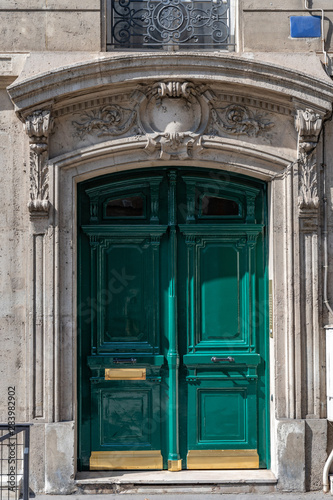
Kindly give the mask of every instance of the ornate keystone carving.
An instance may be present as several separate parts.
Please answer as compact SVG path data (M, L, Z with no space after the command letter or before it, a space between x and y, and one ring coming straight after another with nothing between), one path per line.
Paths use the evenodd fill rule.
M261 115L256 115L245 106L232 104L224 108L214 108L212 105L212 123L218 129L211 131L217 136L219 132L219 129L226 133L236 135L246 135L252 137L257 137L260 133L269 129L273 126L273 123Z
M323 120L321 115L310 109L298 110L295 119L295 127L298 133L298 152L299 174L299 192L298 203L301 211L316 211L319 207L317 172L317 161L316 148L322 126Z
M157 89L158 95L161 97L185 97L187 100L190 96L191 92L194 88L193 84L189 82L169 82L165 83L163 82L159 82L153 86L153 89Z
M160 158L167 160L171 158L184 159L191 157L194 150L201 151L201 136L207 127L209 115L208 101L200 87L196 87L192 82L184 82L159 82L148 89L145 100L142 105L140 111L141 128L145 131L148 137L146 149L147 154L158 150Z
M97 137L110 136L118 136L126 133L131 128L135 121L137 114L136 109L127 109L115 104L111 104L89 112L83 113L80 117L80 121L74 121L72 122L75 127L80 138L84 138L86 134L92 133L93 131L97 131Z
M48 140L53 124L50 110L39 110L34 112L26 118L25 127L27 133L29 137L30 147L30 199L28 206L31 215L48 215L49 203L49 188L48 165Z

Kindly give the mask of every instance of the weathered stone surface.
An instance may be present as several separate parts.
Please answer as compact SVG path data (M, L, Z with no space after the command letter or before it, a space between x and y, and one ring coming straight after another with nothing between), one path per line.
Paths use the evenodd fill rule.
M327 446L327 423L326 419L306 419L305 424L305 449L306 475L305 482L307 491L320 490L322 487L322 474L327 456L326 448Z
M278 482L277 489L284 491L306 491L305 443L305 420L280 420L277 425L277 446Z
M28 11L23 12L3 11L1 14L2 21L0 31L0 43L2 51L19 51L23 52L30 51L85 51L100 50L100 14L98 11L94 12L76 11L51 11L47 10L33 11Z
M74 476L74 422L60 422L47 424L45 428L45 439L47 452L45 459L45 492L50 494L54 493L67 494L72 492Z
M35 422L33 426L31 426L30 431L30 452L29 467L30 471L29 478L30 487L31 491L35 493L41 491L45 491L45 424ZM34 452L34 450L38 450L38 453Z
M321 47L321 42L320 38L290 39L290 23L289 19L290 15L301 15L296 11L284 12L277 11L257 12L249 11L243 13L244 24L243 41L243 51L274 51L274 48L279 47L279 52L303 52L320 51Z
M14 10L34 10L38 9L43 10L82 10L91 9L100 10L100 0L73 0L71 3L66 0L1 0L0 11L9 9Z
M275 0L264 2L260 0L241 0L243 10L255 10L261 11L265 10L272 11L289 11L291 10L298 11L300 16L301 15L306 12L304 8L304 2L300 2L299 0ZM327 10L333 10L331 0L321 0L320 4L312 4L311 8L321 8Z

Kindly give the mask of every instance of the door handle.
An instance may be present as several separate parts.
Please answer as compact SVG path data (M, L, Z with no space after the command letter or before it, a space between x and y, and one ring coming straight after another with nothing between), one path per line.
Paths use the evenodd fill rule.
M135 364L137 361L137 359L135 358L113 358L113 363L116 364Z
M236 360L233 357L229 356L225 358L220 358L213 356L211 359L211 361L215 363L220 362L226 361L230 362L234 362Z

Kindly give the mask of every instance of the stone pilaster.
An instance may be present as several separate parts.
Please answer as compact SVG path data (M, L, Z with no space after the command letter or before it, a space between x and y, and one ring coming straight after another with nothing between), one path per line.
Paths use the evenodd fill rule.
M54 229L50 223L50 185L48 159L49 155L49 136L52 129L52 120L50 110L36 110L25 118L25 129L29 138L30 176L29 197L28 207L30 214L29 272L31 285L29 299L29 324L31 380L30 418L42 421L53 421L55 417L54 402L56 390L57 354L56 356L57 345L54 334L55 330L53 318L54 300L53 280L54 274Z
M299 233L299 268L300 272L299 281L299 309L300 335L298 341L299 354L302 362L298 369L300 375L301 395L300 418L320 418L320 341L319 312L320 283L319 274L319 206L318 183L317 145L323 121L322 116L311 109L302 110L298 109L296 114L295 125L298 135L298 211Z

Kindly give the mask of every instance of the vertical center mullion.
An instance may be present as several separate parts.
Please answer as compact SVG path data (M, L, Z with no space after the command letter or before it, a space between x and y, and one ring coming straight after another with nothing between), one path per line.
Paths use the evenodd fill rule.
M171 471L176 471L181 469L181 462L179 452L179 433L178 400L179 366L178 339L177 296L177 239L176 226L177 222L176 217L176 170L171 170L168 175L169 179L168 196L168 222L170 234L169 241L168 264L168 278L169 282L168 289L168 340L169 346L167 356L169 380L168 390L169 394L168 419L168 469Z

